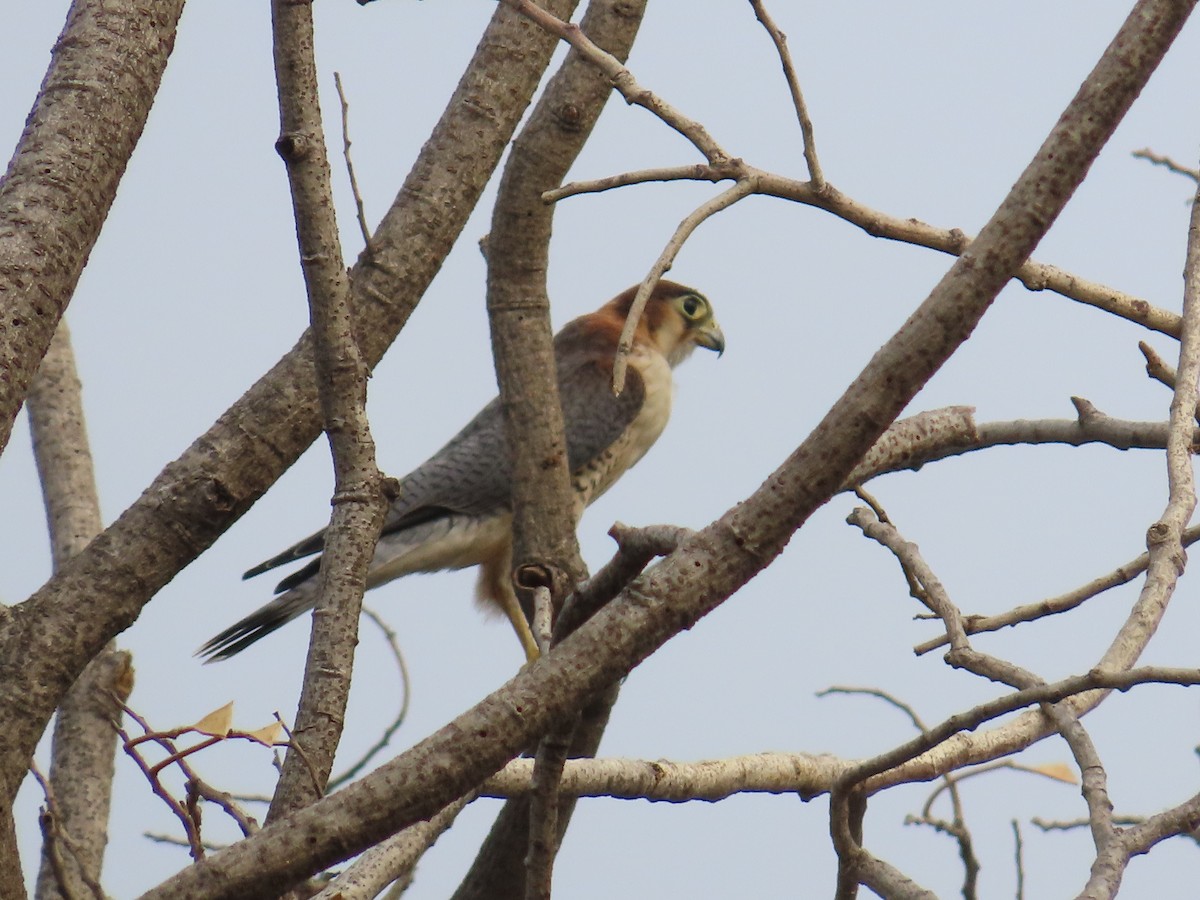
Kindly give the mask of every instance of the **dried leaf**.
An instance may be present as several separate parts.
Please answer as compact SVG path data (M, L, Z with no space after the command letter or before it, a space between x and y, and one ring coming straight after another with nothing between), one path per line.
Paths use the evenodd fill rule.
M233 714L233 701L209 713L191 726L192 730L215 737L225 737L231 730Z
M283 724L277 721L254 731L245 733L247 737L266 746L272 746L279 740L280 736L283 732Z
M1059 762L1030 767L1031 770L1050 778L1072 784L1078 784L1078 779L1074 770L1067 764Z

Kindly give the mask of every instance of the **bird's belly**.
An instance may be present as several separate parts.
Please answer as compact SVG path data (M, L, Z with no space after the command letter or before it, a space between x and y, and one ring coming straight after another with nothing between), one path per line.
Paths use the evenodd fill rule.
M449 516L403 531L383 536L377 546L367 578L367 587L372 587L411 573L458 569L481 564L495 557L511 540L511 514L503 513L483 518L464 516Z

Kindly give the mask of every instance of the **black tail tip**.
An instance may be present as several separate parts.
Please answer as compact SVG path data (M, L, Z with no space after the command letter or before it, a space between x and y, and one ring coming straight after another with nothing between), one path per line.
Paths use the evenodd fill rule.
M215 636L200 647L193 655L203 659L205 664L229 659L276 630L289 621L293 617L277 610L263 609L251 615Z

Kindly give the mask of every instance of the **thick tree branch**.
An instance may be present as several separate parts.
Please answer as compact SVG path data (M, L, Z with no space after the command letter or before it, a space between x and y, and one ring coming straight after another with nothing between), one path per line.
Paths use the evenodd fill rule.
M313 900L372 900L391 884L402 890L411 882L415 868L421 857L454 822L460 812L475 795L469 794L450 804L428 820L416 823L366 851L350 866L327 885Z
M563 794L580 797L609 797L621 799L642 799L677 803L697 801L715 802L738 793L795 793L807 800L826 792L849 763L834 756L796 753L761 753L692 763L605 758L597 759L573 759L566 762L560 788ZM487 797L510 797L529 792L534 764L530 759L516 759L481 785L479 795Z
M0 372L0 451L7 445L13 422L103 225L126 166L142 132L173 45L183 0L120 0L116 2L78 0L71 7L35 103L0 188Z
M1184 273L1183 329L1170 412L1170 430L1166 451L1168 491L1168 503L1160 519L1148 529L1147 540L1149 560L1143 589L1126 622L1101 661L1101 666L1116 667L1132 664L1126 660L1136 659L1156 630L1187 562L1182 535L1196 507L1196 496L1193 465L1193 434L1200 382L1200 186L1192 205ZM1097 802L1089 801L1090 820L1097 845L1097 858L1081 897L1112 897L1118 890L1128 856L1123 854L1120 842L1113 840L1111 820L1098 821ZM1094 698L1076 698L1074 708L1081 712L1085 701L1090 709Z
M318 595L300 702L292 732L292 740L266 821L271 821L318 798L326 787L342 732L351 679L365 579L383 523L386 505L365 408L368 372L352 330L353 310L338 233L319 103L311 5L275 0L271 4L281 130L276 146L287 166L301 260L308 295L320 405L336 473L332 515L325 539L318 582Z
M54 866L49 846L44 847L36 888L39 899L83 894L85 884L99 884L106 842L117 738L113 723L132 688L133 674L129 653L115 650L111 644L89 663L63 699L55 721L48 789L55 798L48 825L53 833L70 835L71 854ZM65 317L60 321L48 351L30 385L27 401L35 457L47 512L53 563L56 569L81 550L101 531L102 523L89 442L86 431L80 385Z
M33 108L0 187L0 373L0 451L7 445L15 418L98 237L131 154L140 137L173 45L183 0L164 2L78 0L70 9ZM16 752L0 766L0 896L22 897L25 890L19 865L10 808L51 708L113 634L109 634L77 657L71 671L59 682L53 702L24 742L10 730L0 712L0 730L15 744ZM12 656L0 631L0 658ZM19 614L0 621L0 628L7 632ZM23 705L21 685L10 698Z
M520 589L546 588L555 613L570 590L587 575L576 541L576 500L571 484L554 358L546 279L553 208L540 200L544 190L559 185L582 149L612 92L607 79L573 51L552 79L511 149L500 186L488 239L488 313L513 471L513 572ZM554 856L573 809L573 800L558 801L554 768L567 755L590 755L597 746L572 742L573 716L539 748L538 757L548 767L537 778L541 787L531 811L527 797L506 805L457 897L471 897L472 885L485 886L488 898L548 897ZM590 38L624 60L635 39L646 3L618 0L590 2L581 26ZM524 830L528 836L528 872L494 856L493 849L518 843L505 829Z
M54 567L58 568L87 545L103 529L90 446L87 435L79 380L68 327L64 318L59 324L47 353L30 385L28 407L33 448L44 499Z
M461 796L478 771L496 772L531 739L574 706L581 686L599 688L612 680L602 659L581 655L590 644L605 644L605 628L594 619L567 641L462 716L365 778L187 869L145 896L146 900L200 896L208 898L271 897L274 883L295 881L351 855L441 809L447 795ZM1118 672L1096 671L1012 693L945 720L909 742L870 760L852 764L854 780L863 780L869 791L876 774L887 771L964 731L1031 704L1052 702L1098 688L1123 690L1144 683L1189 685L1200 684L1200 671L1156 668ZM288 851L303 846L304 853Z

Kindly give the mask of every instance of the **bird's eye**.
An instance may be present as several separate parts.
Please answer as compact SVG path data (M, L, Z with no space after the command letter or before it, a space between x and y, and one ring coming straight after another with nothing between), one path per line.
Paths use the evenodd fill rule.
M702 308L702 301L697 297L689 295L682 301L682 308L685 314L689 318L695 318L700 312Z

